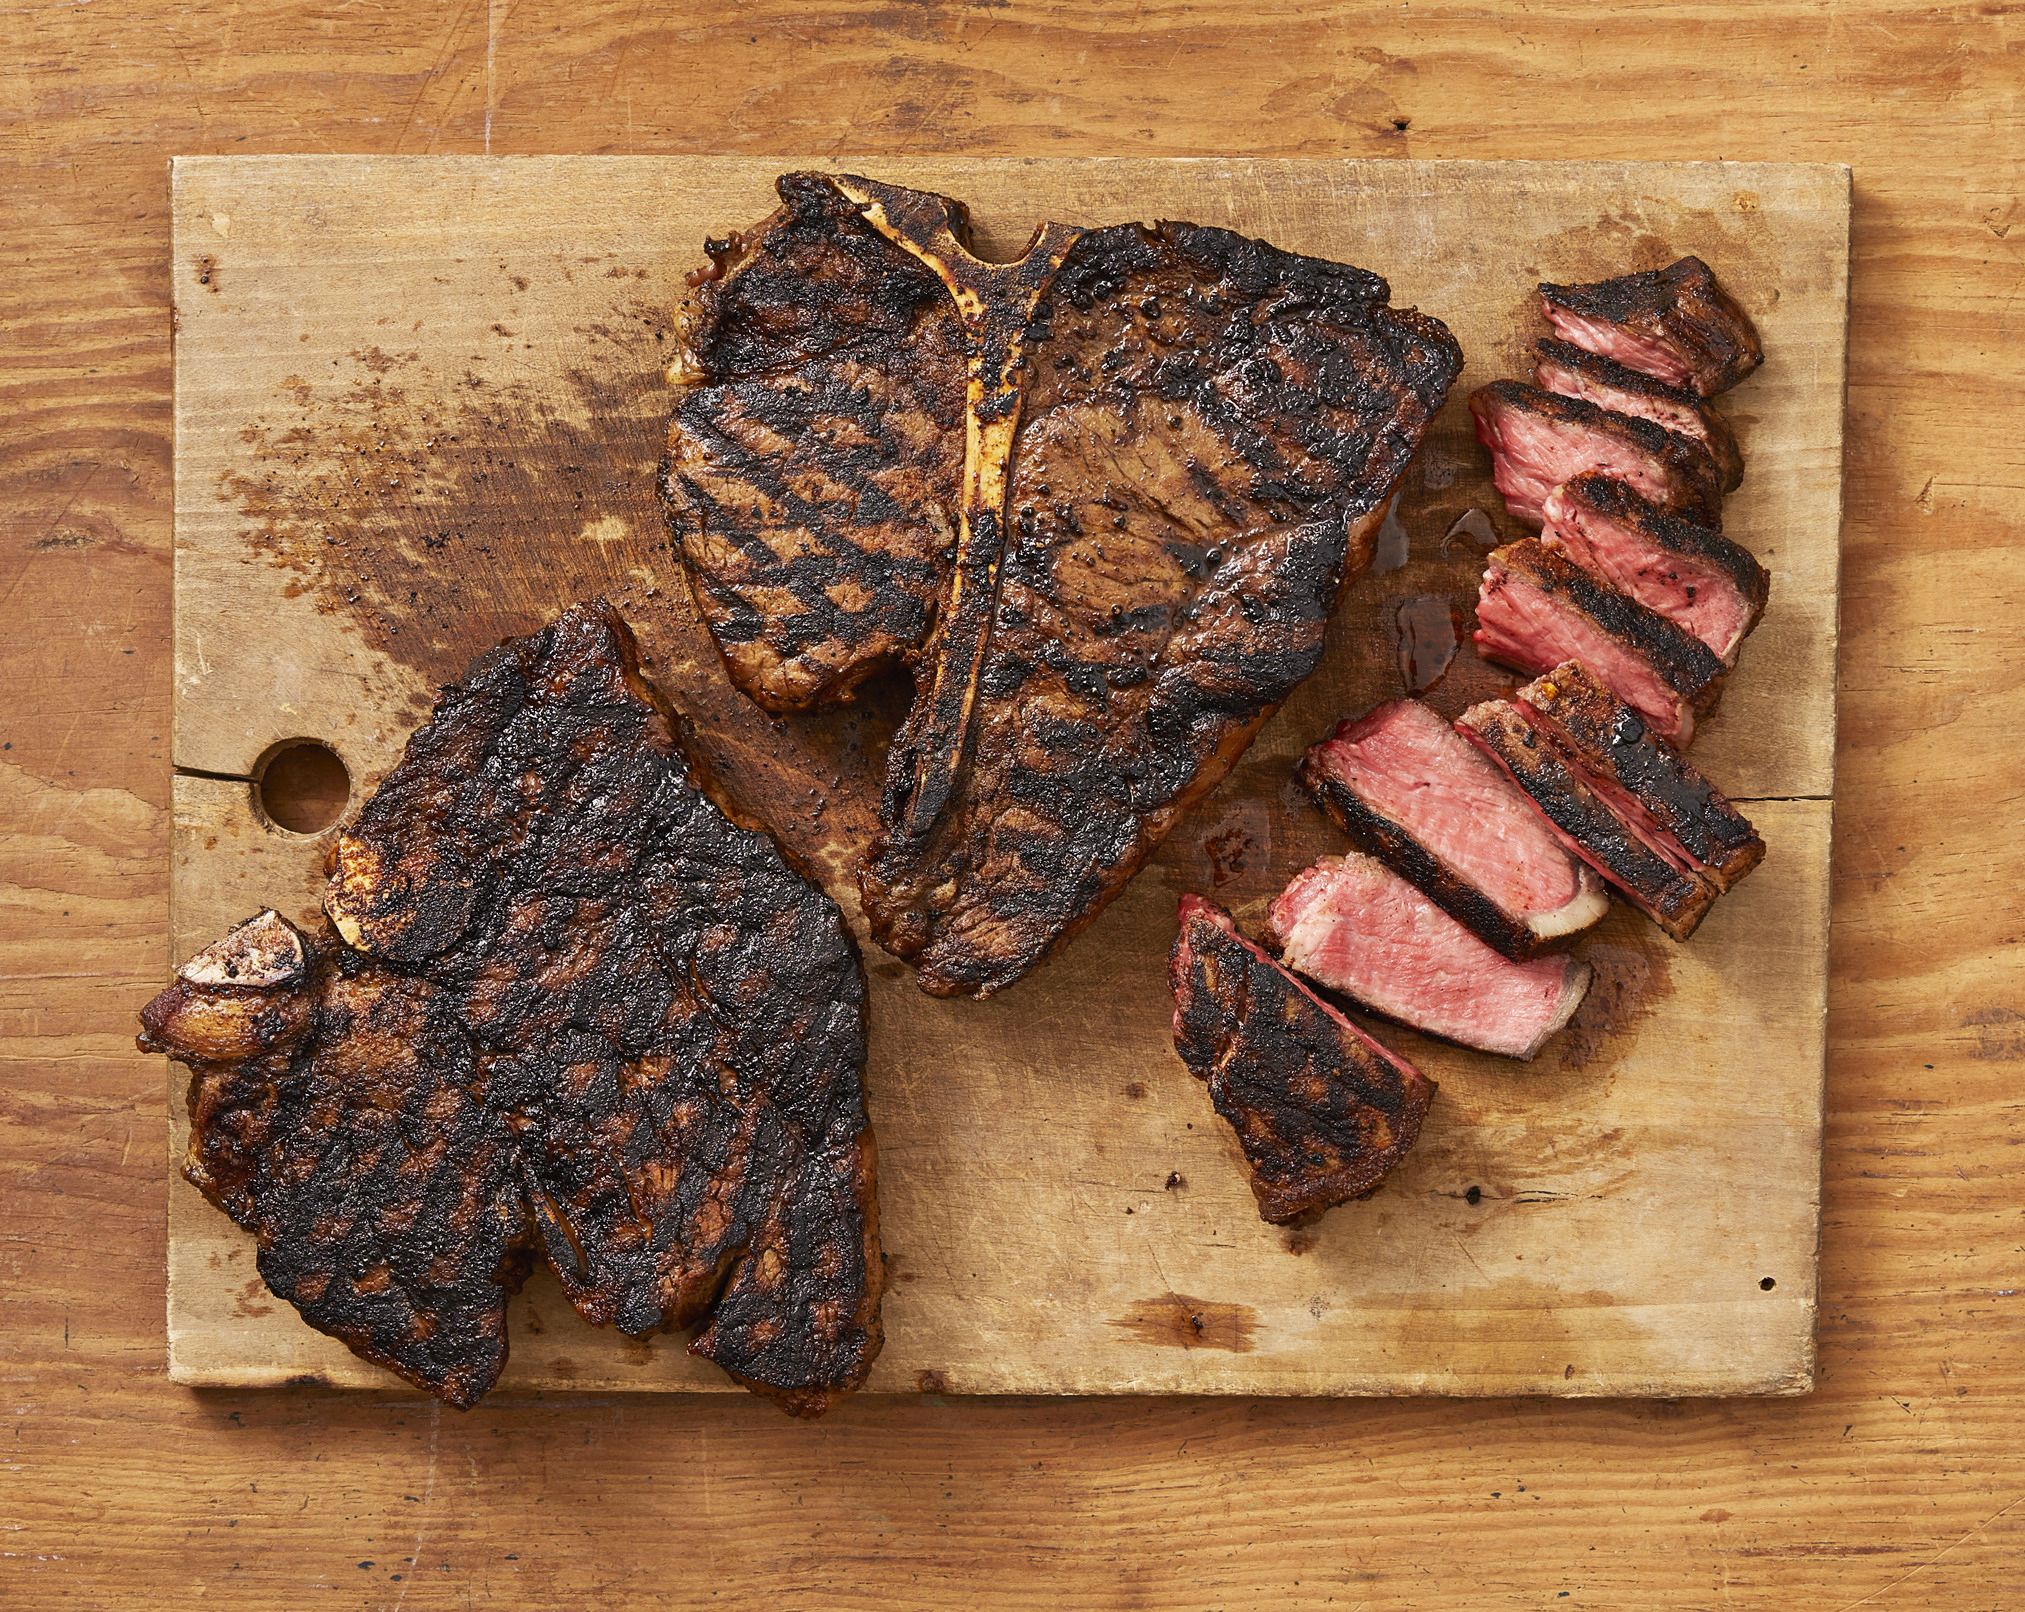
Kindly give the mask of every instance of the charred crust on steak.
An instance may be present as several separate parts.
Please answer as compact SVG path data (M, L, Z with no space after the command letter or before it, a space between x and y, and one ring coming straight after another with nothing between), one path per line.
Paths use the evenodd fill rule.
M857 951L836 904L788 864L772 841L714 805L686 760L676 725L640 675L630 632L600 603L482 656L440 704L331 853L326 930L297 938L310 964L251 988L180 981L143 1012L143 1042L193 1067L191 1180L260 1240L262 1275L314 1325L456 1405L479 1398L505 1363L504 1303L539 1250L585 1318L639 1335L707 1320L694 1349L796 1413L813 1413L860 1382L879 1346L880 1280L870 1133L864 1105L865 997ZM216 998L254 1032L217 1030Z
M683 374L701 377L678 398L663 489L677 540L735 681L765 704L813 704L839 697L873 666L902 662L915 672L915 704L890 747L879 838L859 877L871 931L935 994L988 994L1020 978L1094 918L1193 801L1218 782L1261 724L1314 666L1340 589L1363 565L1384 507L1460 366L1460 352L1439 322L1388 306L1385 282L1363 270L1296 256L1221 229L1175 223L1044 229L1017 263L982 265L968 255L948 199L846 176L787 175L782 206L685 312ZM877 463L883 433L910 477L861 496L865 473L831 501L781 496L783 466L842 464L820 429L833 392L896 397L905 374L909 407L849 424L851 445ZM906 568L889 613L836 620L871 595L892 561ZM837 261L826 277L850 292L801 307L803 268ZM810 320L823 323L824 341L772 339Z
M1199 897L1183 896L1170 964L1176 1050L1191 1072L1205 1083L1218 1113L1230 1124L1244 1155L1262 1219L1287 1226L1312 1220L1333 1205L1372 1194L1413 1145L1434 1092L1435 1083L1384 1050L1239 932L1227 911Z
M1769 595L1769 574L1750 549L1723 534L1718 527L1692 520L1659 506L1617 478L1593 474L1572 478L1558 490L1564 497L1640 534L1661 550L1699 561L1727 579L1749 606L1751 625L1761 616Z
M1733 386L1763 363L1762 343L1750 318L1719 283L1706 263L1691 254L1668 266L1584 284L1540 283L1538 290L1548 306L1666 343L1676 352L1694 390L1704 398Z

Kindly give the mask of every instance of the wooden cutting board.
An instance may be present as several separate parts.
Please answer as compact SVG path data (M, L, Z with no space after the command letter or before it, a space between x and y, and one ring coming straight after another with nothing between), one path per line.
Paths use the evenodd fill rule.
M852 714L769 720L731 691L665 544L650 479L660 448L669 311L707 236L760 218L783 167L846 166L966 198L989 250L1014 256L1037 221L1186 217L1371 267L1458 334L1469 365L1400 496L1400 525L1338 619L1324 665L1105 916L1046 970L988 1003L932 1001L868 942L874 1021L870 1079L890 1280L876 1389L992 1393L1791 1394L1812 1385L1850 182L1842 167L1171 159L185 159L174 165L177 533L173 953L184 956L263 903L311 914L324 838L276 827L251 780L280 745L312 738L335 748L362 800L432 701L475 652L594 592L612 596L638 628L654 675L736 795L821 868L856 921L848 864L868 825L897 690ZM1768 859L1683 948L1621 908L1580 947L1599 979L1572 1030L1530 1067L1380 1031L1441 1083L1420 1145L1379 1195L1292 1233L1259 1222L1227 1133L1171 1051L1163 967L1179 892L1210 892L1254 927L1279 885L1338 840L1288 782L1292 757L1340 716L1402 690L1401 620L1420 645L1471 599L1483 547L1454 523L1478 507L1510 533L1461 402L1471 387L1519 371L1539 328L1531 285L1653 266L1690 250L1712 262L1760 322L1768 365L1723 402L1750 462L1725 522L1773 571L1772 603L1695 757L1761 824ZM264 1292L249 1239L175 1176L170 1205L169 1369L186 1384L391 1384ZM649 1345L583 1326L544 1276L517 1303L503 1389L723 1389L671 1339ZM1430 698L1451 713L1500 681L1464 647ZM172 1162L184 1147L181 1080L171 1074Z

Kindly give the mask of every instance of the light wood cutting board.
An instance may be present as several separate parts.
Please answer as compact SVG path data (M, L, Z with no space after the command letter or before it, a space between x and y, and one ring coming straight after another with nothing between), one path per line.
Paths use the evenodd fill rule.
M990 1003L931 1001L868 942L889 1338L871 1387L935 1392L1687 1395L1802 1392L1812 1384L1847 279L1848 171L1805 166L1171 160L188 158L174 165L177 533L173 952L186 955L262 904L313 912L323 840L274 827L249 781L278 743L314 737L338 750L362 799L445 683L479 650L587 594L608 593L639 628L651 669L733 791L825 872L855 922L848 861L868 826L896 692L854 714L768 720L730 690L664 540L651 482L667 400L659 379L671 308L706 236L759 219L783 167L844 166L966 198L989 249L1014 255L1036 221L1187 217L1373 268L1456 331L1469 365L1400 497L1407 561L1364 578L1339 618L1324 665L1102 919L1047 969ZM1521 368L1539 328L1530 286L1651 266L1691 250L1711 261L1760 322L1768 364L1723 402L1749 459L1725 522L1773 571L1772 603L1695 757L1760 823L1769 857L1682 948L1621 908L1581 946L1599 980L1571 1031L1529 1068L1380 1030L1441 1083L1419 1147L1378 1196L1294 1233L1260 1223L1226 1132L1171 1050L1163 966L1179 892L1210 892L1251 925L1291 874L1341 844L1288 781L1292 757L1340 716L1402 689L1395 622L1407 601L1470 599L1482 549L1449 529L1471 507L1505 522L1461 402L1469 388ZM170 1202L169 1369L189 1384L392 1384L264 1292L248 1238L175 1177ZM542 1276L518 1302L502 1390L724 1388L671 1338L650 1345L587 1328ZM1429 697L1450 713L1500 681L1465 648ZM172 1162L185 1145L181 1079L171 1075Z

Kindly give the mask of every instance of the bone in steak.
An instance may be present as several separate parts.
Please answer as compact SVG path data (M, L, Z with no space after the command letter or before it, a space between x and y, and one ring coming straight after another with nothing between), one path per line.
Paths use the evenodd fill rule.
M1460 366L1459 349L1439 322L1391 306L1377 276L1194 224L1046 227L1016 264L988 265L969 253L964 209L949 199L848 176L786 175L777 213L714 251L682 319L664 499L698 599L740 688L774 709L837 698L881 665L913 670L915 701L889 752L881 836L859 878L872 932L936 994L988 994L1017 980L1095 916L1315 664L1338 592L1363 565L1397 482Z
M1541 523L1544 502L1554 487L1577 475L1593 472L1620 478L1657 503L1703 520L1715 520L1720 506L1720 490L1713 459L1700 445L1644 420L1515 381L1496 381L1474 392L1469 400L1478 439L1493 455L1493 480L1513 517L1537 528Z
M1471 707L1458 721L1458 730L1496 761L1529 797L1565 843L1675 940L1685 940L1698 925L1718 892L1710 881L1680 864L1645 839L1636 826L1591 787L1568 757L1514 702L1496 699Z
M1431 1035L1504 1056L1527 1060L1574 1015L1590 983L1590 967L1562 954L1519 963L1499 954L1380 861L1357 854L1323 860L1298 875L1272 905L1268 932L1288 967L1372 1010Z
M259 1238L261 1274L314 1325L458 1406L474 1402L505 1363L504 1304L539 1248L585 1318L636 1334L706 1322L690 1349L796 1414L815 1414L861 1381L881 1342L873 1148L861 1083L866 1028L862 969L841 912L765 835L731 820L701 791L670 719L639 674L630 633L609 606L582 606L478 659L333 848L325 906L331 926L305 936L269 912L196 960L145 1012L143 1041L192 1067L190 1179Z
M1511 783L1428 706L1416 700L1396 700L1346 722L1307 752L1297 770L1298 778L1356 845L1390 866L1498 950L1515 959L1531 957L1547 943L1590 926L1607 911L1607 898L1597 876L1567 852Z
M1486 656L1532 675L1569 660L1581 660L1649 721L1659 734L1684 747L1691 738L1695 717L1714 708L1726 669L1710 648L1681 627L1596 578L1537 539L1526 539L1491 552L1479 594L1475 641Z
M1542 389L1620 413L1645 419L1679 436L1701 444L1713 460L1723 492L1739 486L1743 472L1742 453L1728 425L1692 391L1668 384L1603 355L1549 337L1536 343L1535 383Z
M1706 644L1726 664L1734 664L1740 642L1757 625L1767 599L1768 574L1748 549L1715 531L1660 509L1622 482L1590 474L1573 479L1550 494L1545 503L1541 542L1648 608L1672 620Z
M1753 827L1709 781L1670 745L1653 734L1639 714L1619 700L1580 664L1570 661L1517 690L1517 708L1576 764L1591 787L1639 830L1641 837L1680 866L1694 870L1725 893L1762 860L1765 846Z
M1300 1224L1345 1201L1370 1195L1406 1154L1418 1134L1436 1084L1377 1043L1239 932L1229 913L1201 897L1185 894L1179 902L1179 929L1170 960L1176 1049L1192 1073L1205 1082L1217 1111L1230 1124L1243 1150L1262 1219L1277 1224Z
M1689 255L1667 267L1588 284L1540 284L1544 310L1558 337L1707 398L1734 385L1762 363L1762 345L1753 323L1700 259Z

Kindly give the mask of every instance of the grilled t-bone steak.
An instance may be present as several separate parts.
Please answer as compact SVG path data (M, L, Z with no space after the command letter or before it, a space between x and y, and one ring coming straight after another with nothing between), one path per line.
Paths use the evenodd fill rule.
M1354 854L1320 861L1296 876L1270 908L1269 935L1287 966L1366 1007L1431 1035L1505 1056L1528 1060L1574 1015L1591 981L1590 967L1562 954L1519 962L1503 957L1381 861Z
M1685 940L1699 924L1719 892L1710 880L1666 854L1640 833L1639 828L1589 783L1578 763L1514 701L1492 700L1473 706L1458 719L1457 729L1495 760L1527 794L1570 848L1675 940Z
M1691 738L1696 717L1715 707L1727 668L1707 645L1677 624L1617 590L1534 538L1495 549L1488 557L1478 600L1475 642L1487 657L1533 675L1571 659L1583 661L1644 716L1658 733L1684 747Z
M1643 419L1702 446L1714 462L1724 493L1741 484L1743 463L1740 447L1728 425L1692 391L1668 384L1606 356L1549 337L1536 343L1535 383L1543 390L1589 402L1599 407Z
M1190 223L1042 229L1016 264L974 258L960 203L847 175L794 174L779 181L780 209L753 229L720 244L679 320L676 406L663 482L672 529L734 681L775 710L839 699L881 666L911 669L916 698L890 749L879 837L860 873L872 933L936 994L988 994L1017 980L1095 916L1315 664L1338 592L1361 567L1397 483L1461 364L1457 346L1438 321L1392 307L1374 275Z
M1395 700L1345 722L1307 751L1296 771L1300 781L1356 846L1383 861L1446 911L1508 957L1521 960L1601 919L1609 905L1599 878L1562 846L1519 791L1430 707L1416 700Z
M1591 787L1623 816L1649 845L1680 867L1695 872L1725 892L1761 862L1765 848L1753 826L1681 753L1651 732L1644 721L1580 664L1570 661L1518 689L1514 705L1574 763Z
M1243 1150L1262 1219L1280 1225L1311 1220L1335 1204L1371 1194L1412 1147L1435 1089L1433 1082L1380 1046L1238 931L1228 912L1196 895L1179 901L1180 926L1170 959L1176 1049L1192 1073L1205 1082L1217 1111L1231 1125Z
M1513 517L1538 528L1546 498L1557 485L1586 472L1604 473L1625 481L1654 503L1713 524L1720 511L1720 482L1714 459L1701 444L1637 417L1519 382L1500 380L1478 389L1469 399L1478 439L1492 454L1494 483Z
M1713 529L1676 516L1646 500L1625 483L1601 475L1583 475L1555 489L1545 500L1541 538L1544 547L1563 553L1578 566L1697 637L1728 665L1733 665L1742 639L1756 626L1766 603L1770 579L1751 551Z
M1706 397L1728 389L1758 367L1763 358L1762 345L1752 321L1722 287L1704 261L1689 255L1664 268L1582 285L1540 284L1544 311L1559 338Z
M504 1365L503 1303L539 1249L584 1317L637 1334L706 1322L690 1348L796 1414L814 1414L861 1381L881 1342L873 1148L860 1080L866 1039L863 973L842 914L763 834L731 820L702 792L668 716L638 672L630 632L610 608L594 604L483 656L444 698L332 853L324 925L306 935L268 912L195 961L144 1013L144 1042L192 1066L190 1178L259 1238L262 1275L312 1323L454 1404L470 1405Z

